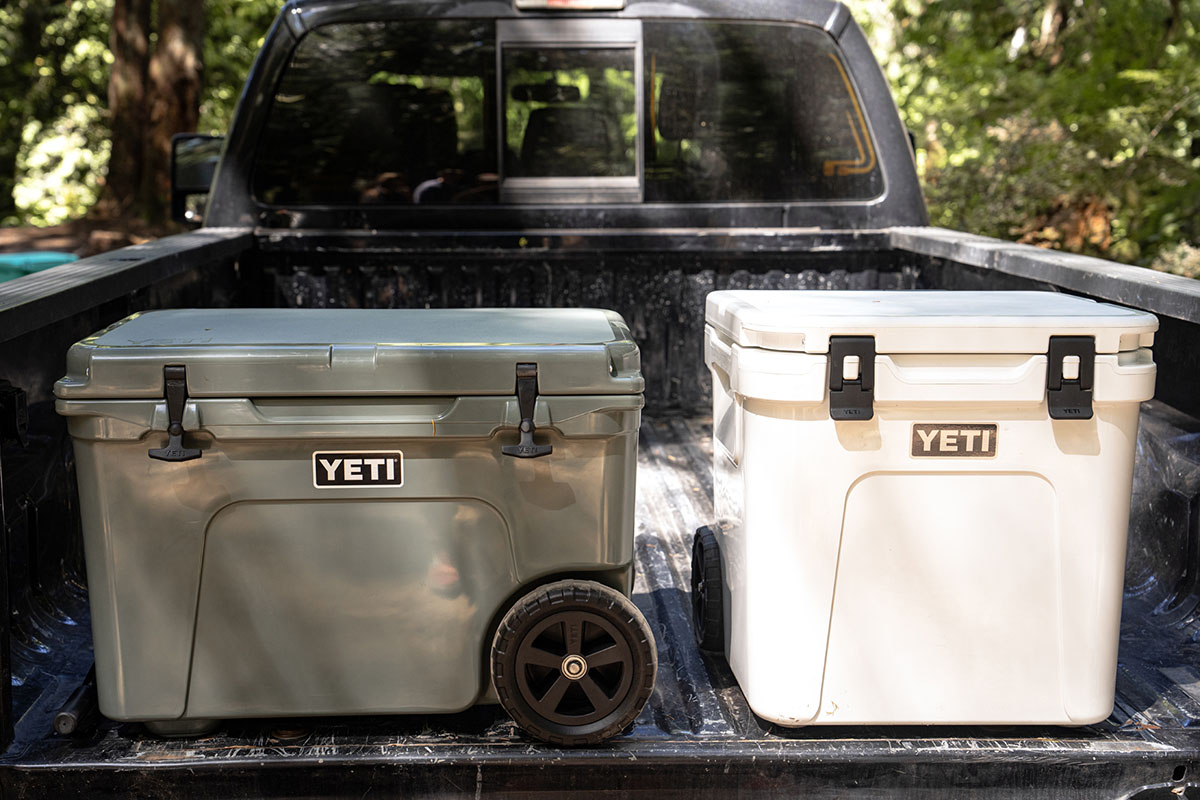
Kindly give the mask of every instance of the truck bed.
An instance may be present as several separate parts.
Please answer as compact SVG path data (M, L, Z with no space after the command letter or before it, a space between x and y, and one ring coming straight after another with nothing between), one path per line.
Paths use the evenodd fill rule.
M204 229L22 278L0 287L0 380L0 456L4 534L0 547L0 739L14 737L0 757L0 797L309 797L464 796L531 797L564 790L583 796L713 797L740 794L770 797L959 797L967 787L978 797L1178 798L1200 780L1200 625L1200 393L1200 282L933 228L856 231L595 231L455 234ZM70 446L49 394L69 345L133 312L168 307L467 307L478 306L601 306L621 311L634 329L649 376L638 479L637 601L654 627L661 665L655 695L631 731L602 747L566 751L530 742L495 705L457 715L230 722L209 738L168 741L147 736L140 725L106 723L70 740L51 733L52 718L92 664ZM1158 401L1144 405L1137 455L1115 713L1103 724L1081 728L776 728L753 716L722 659L700 654L692 644L688 592L691 531L712 519L710 422L698 414L711 400L699 347L705 293L719 288L852 289L1039 289L1065 291L1153 311L1162 323L1155 344ZM16 388L29 400L27 442L12 434Z
M140 725L103 722L86 734L68 739L52 733L52 717L90 666L90 641L83 588L65 581L13 644L15 740L0 762L0 789L6 798L117 794L144 797L319 797L464 796L529 797L566 789L578 796L704 797L737 794L796 797L945 797L969 787L973 797L1175 798L1200 782L1200 651L1195 578L1185 575L1164 602L1148 585L1129 586L1124 609L1115 711L1103 724L1079 728L868 727L781 729L754 716L722 658L700 654L692 642L689 595L691 533L711 518L711 419L694 416L650 416L642 425L638 480L637 580L634 597L656 634L660 666L655 694L631 730L606 745L570 751L540 744L522 736L498 706L481 706L460 715L230 721L211 737L165 741L148 736ZM1149 552L1161 541L1154 528L1179 515L1169 499L1200 482L1200 436L1194 421L1156 402L1143 409L1129 560L1184 556Z

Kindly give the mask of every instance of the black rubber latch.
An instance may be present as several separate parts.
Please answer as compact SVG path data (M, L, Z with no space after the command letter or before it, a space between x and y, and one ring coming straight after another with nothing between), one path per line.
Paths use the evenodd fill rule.
M869 420L873 418L873 395L875 371L875 339L869 336L836 336L830 338L829 364L830 415L833 420ZM846 357L857 356L859 364L859 374L856 380L844 380L844 365Z
M1090 420L1094 414L1092 405L1095 367L1095 337L1052 336L1049 341L1047 375L1047 400L1050 418L1058 420ZM1065 379L1064 374L1064 359L1075 355L1079 360L1078 379Z
M180 462L200 458L202 454L199 449L187 448L183 446L183 430L182 420L188 397L186 378L186 366L164 366L164 390L168 413L168 428L169 440L166 448L152 449L148 451L149 458L171 462Z
M537 445L534 441L535 424L533 420L538 393L538 372L536 363L519 363L516 367L516 390L521 418L520 427L521 439L517 445L502 446L502 454L519 458L536 458L550 454L553 449L551 445Z

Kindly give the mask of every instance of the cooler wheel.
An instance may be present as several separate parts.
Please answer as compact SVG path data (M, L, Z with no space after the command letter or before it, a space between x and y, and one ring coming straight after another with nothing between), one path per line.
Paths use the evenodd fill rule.
M696 531L693 542L691 573L691 590L693 629L697 644L703 650L720 653L724 653L723 585L721 563L718 545L715 535L709 527L705 526Z
M567 580L540 587L521 598L502 619L493 642L491 671L500 704L526 732L544 741L569 746L596 744L617 734L634 721L653 691L657 665L655 642L645 618L628 598L608 587L591 581Z

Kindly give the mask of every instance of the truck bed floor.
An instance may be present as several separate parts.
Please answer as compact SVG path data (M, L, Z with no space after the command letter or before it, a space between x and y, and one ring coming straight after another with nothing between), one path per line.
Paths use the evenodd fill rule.
M23 645L14 652L16 740L0 761L0 787L4 798L115 794L152 797L307 797L474 796L531 797L566 789L578 795L689 797L742 795L804 797L908 797L959 796L969 786L973 797L1186 797L1192 778L1200 778L1200 651L1192 614L1165 629L1145 622L1155 612L1131 596L1124 609L1116 710L1103 724L1081 728L868 727L780 729L753 716L723 659L700 654L693 645L688 593L692 531L711 520L711 424L708 419L674 417L643 422L638 472L636 601L656 633L660 668L655 694L630 732L605 746L564 751L523 738L499 707L484 706L459 715L227 722L216 734L199 739L163 740L148 736L139 725L103 722L87 736L71 739L52 734L52 716L84 675L91 644L81 597L58 598L59 609L46 611L39 647Z

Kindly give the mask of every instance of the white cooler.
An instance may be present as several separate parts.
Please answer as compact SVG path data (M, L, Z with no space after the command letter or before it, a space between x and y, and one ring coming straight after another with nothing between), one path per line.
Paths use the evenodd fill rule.
M1154 396L1155 368L1150 349L1158 322L1153 315L1060 294L1032 292L870 292L720 291L707 296L705 353L714 383L714 478L725 653L753 711L777 724L1090 724L1107 718L1113 706L1124 563L1139 403Z

